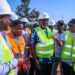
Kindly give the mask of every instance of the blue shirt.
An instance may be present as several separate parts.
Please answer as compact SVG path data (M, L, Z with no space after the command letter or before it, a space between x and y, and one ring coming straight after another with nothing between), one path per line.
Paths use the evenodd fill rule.
M31 45L35 45L39 42L40 42L37 32L36 33L35 29L31 32L30 39L30 43ZM52 63L52 57L48 58L45 58L37 57L38 61L44 63L48 64L51 63ZM46 31L44 31L47 36L48 38L48 32Z

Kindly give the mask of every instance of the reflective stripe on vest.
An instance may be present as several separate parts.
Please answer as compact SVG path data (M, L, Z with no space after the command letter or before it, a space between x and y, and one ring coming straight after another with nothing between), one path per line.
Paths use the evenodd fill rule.
M52 38L48 38L43 30L39 27L35 28L35 29L38 35L40 42L36 44L36 55L37 57L50 58L52 55L53 57L54 47L54 40ZM50 32L48 29L47 27L48 35Z
M63 59L69 59L71 54L72 41L71 38L71 32L67 31L65 33L65 43L63 47L62 54L63 55L61 55ZM72 59L71 57L72 61L75 61L75 40L74 42L72 55Z
M11 34L9 34L11 33L7 34L8 36L7 41L8 45L10 43L9 47L10 45L11 47L11 49L15 56L17 53L18 53L25 56L24 52L25 50L25 41L22 35L21 37L20 35L19 40L19 47L17 43ZM23 69L27 68L26 67L25 61L22 65ZM21 67L21 65L18 66L18 71L20 71ZM8 44L8 42L9 42L9 43Z
M2 39L0 37L0 64L2 64L10 62L12 60L11 53L9 49ZM9 74L7 75L15 75L14 70L11 70Z

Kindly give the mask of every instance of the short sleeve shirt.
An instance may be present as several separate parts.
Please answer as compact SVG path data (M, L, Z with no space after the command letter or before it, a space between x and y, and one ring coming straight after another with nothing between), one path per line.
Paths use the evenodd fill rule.
M54 48L55 52L55 57L61 58L59 57L61 57L62 47L58 46L55 40L54 39L55 46L55 50ZM63 40L64 42L64 32L60 34L59 34L57 31L54 35L60 39L58 40Z

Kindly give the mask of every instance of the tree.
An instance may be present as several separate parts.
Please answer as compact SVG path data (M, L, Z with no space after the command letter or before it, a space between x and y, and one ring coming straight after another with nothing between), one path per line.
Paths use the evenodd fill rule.
M36 8L35 8L30 11L29 3L30 5L30 0L21 0L21 3L18 7L17 5L17 9L16 13L21 19L21 17L25 17L29 19L31 21L35 19L35 21L36 21L40 13L38 12L40 11L36 11Z
M30 13L30 18L28 18L32 21L37 21L38 19L38 17L40 13L37 11L36 12L36 8L34 8Z
M29 9L30 0L21 0L21 5L17 6L17 9L16 14L20 16L21 17L27 17L28 19L29 15L29 13L30 7Z

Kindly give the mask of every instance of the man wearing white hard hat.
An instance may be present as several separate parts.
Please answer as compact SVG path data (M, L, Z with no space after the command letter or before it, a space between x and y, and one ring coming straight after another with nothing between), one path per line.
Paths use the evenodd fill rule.
M52 58L54 51L54 39L53 41L52 36L49 28L47 27L48 23L48 22L50 18L48 14L44 12L45 13L40 14L38 19L39 19L40 26L32 30L34 31L31 32L30 41L30 47L33 58L36 66L36 75L51 75L52 65Z
M27 26L28 22L29 22L27 18L25 17L20 19L22 20L21 21L23 24L24 30L23 28L22 35L24 36L26 44L26 45L25 49L26 47L25 52L25 58L27 59L26 64L27 68L28 66L28 61L30 48L29 46L30 44L30 37L31 31Z
M19 65L23 63L24 61L23 57L19 58L14 58L12 51L10 50L6 42L5 37L3 37L3 34L2 36L1 31L7 31L8 25L11 23L10 19L11 20L10 16L12 13L12 12L9 5L6 0L0 0L0 75L17 75L17 68L16 70L17 65ZM14 62L15 62L15 63L14 64Z
M27 18L21 18L21 22L23 23L24 27L23 33L25 37L25 38L27 42L28 35L30 35L31 31L28 27L26 27L28 23L29 22Z
M50 18L48 26L50 29L53 35L54 34L58 31L56 29L55 31L54 25L55 27L55 22L52 18L51 20Z

